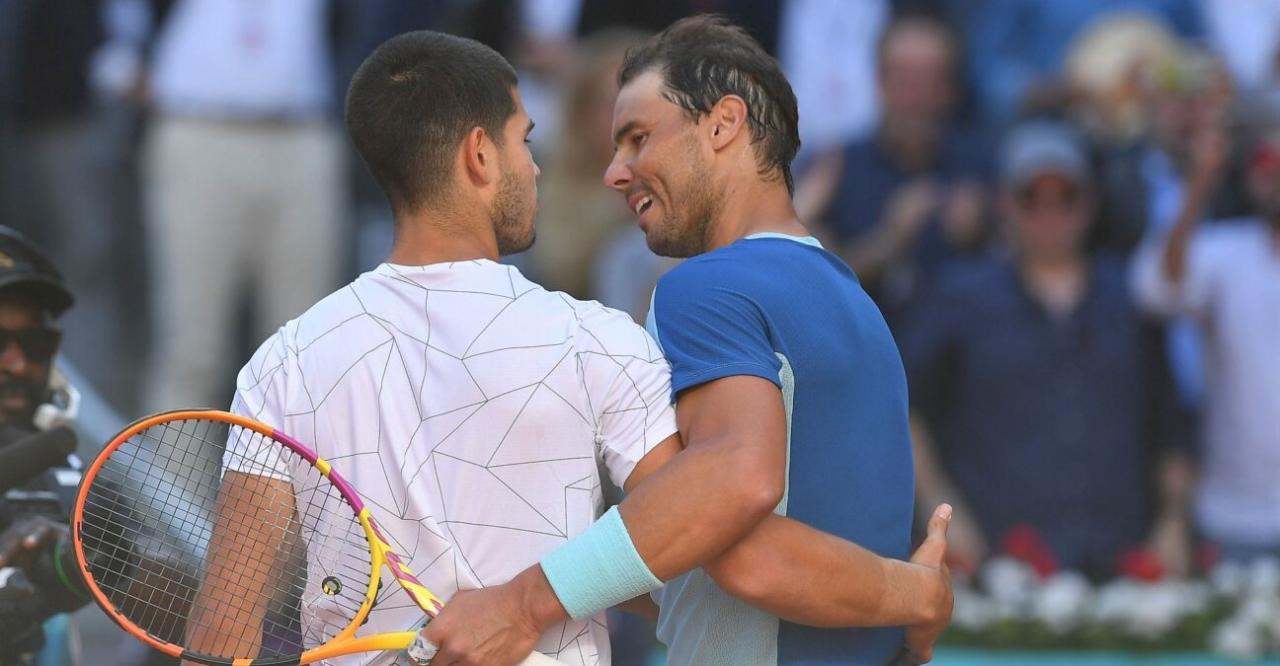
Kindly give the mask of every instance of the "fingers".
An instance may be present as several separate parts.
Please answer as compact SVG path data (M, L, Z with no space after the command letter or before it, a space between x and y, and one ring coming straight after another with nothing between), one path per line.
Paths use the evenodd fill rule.
M944 564L947 553L947 542L946 537L953 511L951 505L943 503L937 507L927 524L925 540L912 556L911 562L937 568Z
M927 536L945 539L947 530L954 510L950 504L944 503L938 506L931 517L927 526Z

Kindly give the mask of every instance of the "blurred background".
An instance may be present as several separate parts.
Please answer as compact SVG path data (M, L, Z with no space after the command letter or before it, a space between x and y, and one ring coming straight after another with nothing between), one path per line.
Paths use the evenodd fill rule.
M84 427L102 442L124 419L170 407L226 407L236 372L259 341L324 295L380 262L391 242L391 213L345 137L340 114L346 83L366 54L391 35L424 27L473 37L496 48L516 65L525 102L537 125L532 147L542 170L536 246L507 260L547 287L624 310L642 322L655 280L674 264L649 253L621 198L603 187L617 65L627 47L685 14L720 11L748 29L780 61L798 96L801 120L796 205L814 235L851 265L894 329L910 377L920 511L946 500L958 506L950 537L957 590L956 622L936 663L1207 664L1280 655L1280 104L1280 0L107 0L0 0L0 222L30 235L65 273L78 303L64 318L63 365L85 392ZM44 663L139 664L153 658L90 609L80 612L79 647ZM645 622L615 621L614 664L662 663Z

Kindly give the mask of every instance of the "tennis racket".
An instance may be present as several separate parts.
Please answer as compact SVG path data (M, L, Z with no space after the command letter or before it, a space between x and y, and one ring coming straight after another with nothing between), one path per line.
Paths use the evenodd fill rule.
M135 422L110 441L86 471L74 507L72 533L76 557L93 598L123 630L167 655L205 664L233 666L307 664L357 652L406 650L418 632L407 631L355 637L377 601L384 564L408 597L432 619L444 604L415 577L388 543L355 490L316 453L270 426L227 412L199 410L162 413ZM548 665L561 663L535 652L523 665Z

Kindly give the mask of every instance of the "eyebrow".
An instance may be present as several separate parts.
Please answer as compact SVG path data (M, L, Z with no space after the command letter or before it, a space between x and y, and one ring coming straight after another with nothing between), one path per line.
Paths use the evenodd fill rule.
M620 143L625 136L637 128L641 123L637 120L631 120L626 123L613 134L613 143L615 147Z

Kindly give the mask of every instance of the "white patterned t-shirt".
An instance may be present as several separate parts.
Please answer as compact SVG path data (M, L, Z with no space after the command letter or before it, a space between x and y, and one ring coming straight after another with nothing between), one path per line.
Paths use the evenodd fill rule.
M355 487L396 549L427 587L446 599L456 591L503 583L591 524L602 513L601 470L620 488L638 461L677 429L670 399L670 368L652 339L625 314L548 291L524 278L514 267L478 260L414 267L384 264L324 299L265 342L240 372L233 410L277 428L313 448ZM542 638L537 650L571 664L610 664L607 631L602 615L556 627ZM359 635L412 629L423 621L423 614L386 575L379 601ZM356 655L337 662L389 664L395 655Z

